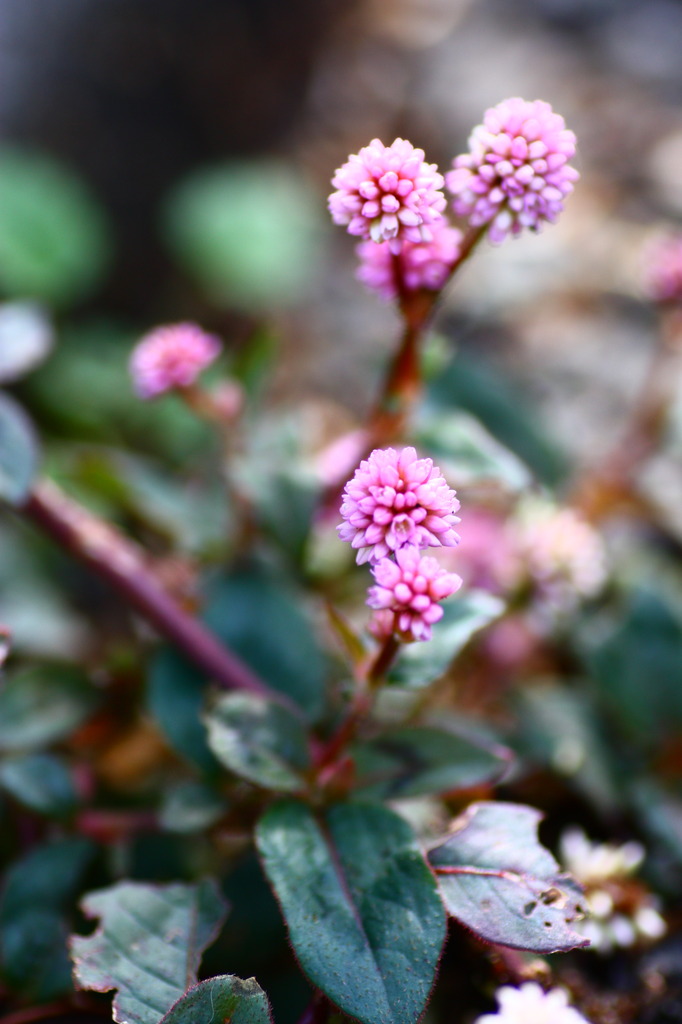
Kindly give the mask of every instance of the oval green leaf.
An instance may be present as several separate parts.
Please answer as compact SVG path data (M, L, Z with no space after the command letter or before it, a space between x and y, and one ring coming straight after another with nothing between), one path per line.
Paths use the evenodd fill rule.
M0 500L13 505L21 505L27 498L37 471L39 456L39 445L34 426L22 406L4 392L0 392Z
M43 300L52 305L63 305L83 296L97 283L108 261L109 251L108 231L102 213L81 181L55 161L39 153L4 147L0 155L0 287L11 297L30 297Z
M221 763L241 777L266 788L284 792L297 792L305 789L305 781L301 773L310 766L306 732L301 723L287 709L259 697L242 693L221 694L205 717L210 748Z
M495 781L506 771L513 759L512 751L499 745L485 744L480 740L464 734L425 726L412 726L386 732L376 739L354 747L352 751L358 776L358 788L364 796L376 799L396 799L443 793Z
M22 671L11 677L0 689L0 752L8 752L43 746L67 736L89 716L98 702L97 694L86 678L76 671L62 667L46 665Z
M389 677L391 682L412 687L423 687L440 678L474 635L501 615L505 608L503 601L497 597L482 590L472 590L443 604L444 617L434 626L432 640L428 643L405 645L396 664Z
M271 1015L268 1001L264 992L253 978L244 981L231 975L222 975L208 979L191 988L168 1012L158 1024L206 1024L212 1022L229 1022L229 1024L271 1024Z
M430 992L446 933L444 909L434 881L408 825L395 814L379 804L345 804L334 807L323 820L317 820L308 806L289 800L268 810L257 827L257 844L267 876L281 906L294 950L305 973L341 1010L366 1024L413 1024L421 1015Z
M542 814L531 807L509 803L481 802L471 805L455 823L453 834L429 852L429 859L438 876L442 894L449 913L485 940L513 948L549 953L590 945L571 925L583 917L581 888L569 875L563 874L554 858L538 841L537 833Z
M66 763L63 759L51 754L29 754L22 756L6 758L0 762L0 786L26 807L48 816L61 817L70 814L77 802L77 794Z
M286 576L254 563L214 579L208 589L204 621L228 647L238 655L271 687L289 697L313 720L320 714L324 700L328 664L311 624L302 609L303 597Z
M4 383L17 380L42 362L52 349L54 338L51 323L41 308L35 304L23 302L13 302L0 305L0 382Z
M322 225L318 215L318 202L297 171L280 162L262 161L236 162L200 171L181 185L170 197L165 212L166 235L176 256L214 301L251 311L294 302L311 286L311 268L315 267L319 250L318 239Z

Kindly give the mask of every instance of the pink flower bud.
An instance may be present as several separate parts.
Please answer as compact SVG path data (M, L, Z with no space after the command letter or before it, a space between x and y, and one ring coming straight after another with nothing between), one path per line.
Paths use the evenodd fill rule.
M392 252L399 252L403 241L421 242L431 240L430 226L440 220L447 201L442 193L443 179L435 165L425 163L423 150L414 148L410 142L398 138L389 146L385 146L378 138L352 156L335 173L332 183L337 190L329 196L329 207L334 223L345 226L350 234L379 243L388 242Z
M510 234L517 236L525 229L539 231L544 221L555 222L563 209L564 198L571 192L579 174L568 162L575 154L575 134L565 127L564 118L554 112L549 104L541 100L527 101L515 96L486 111L483 123L474 128L469 140L469 152L454 159L453 170L446 175L446 186L454 196L453 208L459 216L466 217L472 227L488 225L488 238L495 243L501 242Z
M345 521L337 528L341 539L350 542L353 548L358 549L357 563L374 562L408 545L418 548L432 546L455 546L460 539L452 527L460 520L455 514L460 506L457 497L431 459L419 459L413 446L397 451L391 448L374 450L367 460L363 460L352 478L345 486L341 515Z
M442 618L443 610L439 602L457 591L463 582L460 577L443 569L435 559L427 556L422 557L417 547L405 546L396 552L395 561L391 558L383 558L373 566L372 571L377 584L368 590L367 604L378 612L379 620L370 627L376 635L387 630L387 611L393 614L392 630L405 642L430 640L433 625Z
M201 372L218 357L222 346L217 338L204 332L200 327L190 323L179 324L159 327L142 338L132 353L129 365L134 387L140 398L149 399L175 388L188 387L194 383Z

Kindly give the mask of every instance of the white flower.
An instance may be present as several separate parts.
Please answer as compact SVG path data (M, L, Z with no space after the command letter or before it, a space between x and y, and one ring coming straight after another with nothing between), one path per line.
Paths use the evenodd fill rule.
M500 1008L497 1013L484 1015L478 1018L475 1024L586 1024L586 1019L574 1008L569 1006L567 994L563 989L555 988L545 992L537 983L528 982L517 988L505 986L497 990L496 997Z
M644 849L639 843L632 841L619 846L605 843L592 843L580 828L572 828L565 832L561 840L561 854L563 862L569 872L575 876L583 885L587 886L610 879L627 877L638 869L644 858Z
M631 946L638 942L655 940L665 934L667 926L659 911L660 904L656 896L648 891L643 883L631 878L643 861L645 850L639 843L632 841L619 846L612 844L591 842L582 830L575 828L567 831L560 842L563 865L585 888L585 903L589 918L577 925L578 930L590 941L590 948L600 953L609 954L614 948Z

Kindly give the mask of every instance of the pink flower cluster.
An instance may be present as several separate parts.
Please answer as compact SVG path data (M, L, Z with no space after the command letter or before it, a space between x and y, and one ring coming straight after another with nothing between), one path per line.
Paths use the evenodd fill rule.
M456 591L462 585L459 577L442 569L434 559L420 556L420 549L431 546L454 546L460 540L453 527L458 521L459 500L430 458L420 459L412 446L398 451L391 448L374 450L367 460L363 460L352 478L346 485L341 510L344 521L338 528L340 538L356 549L358 565L370 561L377 586L370 588L367 604L378 612L372 627L376 635L387 636L394 632L405 641L430 639L432 625L442 617L439 601Z
M132 352L129 367L135 389L140 398L149 399L175 388L188 387L194 383L201 372L217 358L222 348L220 341L215 337L206 333L196 325L189 323L179 324L159 327L143 337Z
M414 447L407 447L398 452L391 448L374 450L367 460L363 460L352 478L345 486L341 514L345 522L338 527L339 537L358 550L357 559L358 565L368 561L373 563L407 545L421 547L457 545L459 538L453 528L459 520L455 513L460 507L457 497L430 458L419 459Z
M652 301L660 303L682 303L682 233L670 233L651 241L645 249L643 256L643 268L644 284L647 295Z
M454 209L457 214L468 219L471 226L489 225L488 234L491 242L500 243L510 234L518 235L526 228L537 231L544 221L555 222L563 207L564 198L571 192L579 174L568 162L575 153L575 134L565 127L564 119L553 111L549 104L541 100L529 101L516 97L509 99L486 111L483 123L474 129L469 140L469 152L456 158L446 178L447 189L455 196Z
M334 222L366 241L357 248L360 264L357 275L362 282L385 298L393 299L407 292L420 290L441 291L460 258L462 236L450 226L445 215L446 200L441 190L444 181L435 164L426 163L422 149L415 149L409 141L398 138L388 147L376 138L336 170L332 183L336 189L329 197L329 208ZM564 120L543 100L527 101L515 96L486 111L483 122L471 132L468 153L456 157L444 182L454 197L453 208L456 215L466 219L471 229L486 227L489 239L496 244L527 229L538 231L544 222L555 222L579 174L569 163L575 152L575 134L566 128Z
M423 150L414 148L410 142L398 138L389 146L385 146L378 138L352 156L335 173L332 183L337 190L329 196L329 207L334 223L347 226L349 234L379 242L388 242L393 252L399 252L403 241L417 242L430 240L429 225L439 220L447 202L441 190L444 180L435 165L425 163Z
M360 262L356 275L369 289L375 291L383 298L389 300L396 298L400 285L411 291L422 289L439 292L446 282L452 268L459 257L462 233L443 219L431 227L432 240L427 242L405 242L397 256L391 252L389 243L362 242L356 249Z
M460 577L443 569L433 557L421 557L418 547L406 546L396 552L394 561L390 558L382 558L372 569L376 584L368 590L367 604L372 608L384 613L381 620L381 631L394 632L405 642L430 640L431 636L431 627L443 617L443 610L439 603L460 589L462 582ZM386 611L393 617L390 623L385 622Z

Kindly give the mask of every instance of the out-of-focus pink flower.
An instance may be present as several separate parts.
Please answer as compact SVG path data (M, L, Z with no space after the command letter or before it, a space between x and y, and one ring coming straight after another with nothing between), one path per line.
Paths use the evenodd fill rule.
M564 118L554 112L549 104L541 100L527 101L515 96L485 111L483 123L474 129L469 140L469 152L454 159L453 168L446 176L446 186L455 197L453 206L457 214L468 219L471 226L489 225L488 236L492 242L501 243L509 234L518 235L525 229L539 230L543 221L555 222L563 208L564 198L572 191L579 174L568 162L575 153L575 134L565 127Z
M367 460L363 460L350 481L346 484L341 509L344 522L337 528L341 539L350 542L352 547L358 549L357 563L374 562L408 545L420 548L431 546L455 546L459 538L453 527L459 520L455 513L461 507L454 490L449 487L441 472L429 458L419 459L413 446L398 451L391 448L374 450Z
M403 287L411 291L422 289L438 291L443 287L455 262L459 256L462 233L443 220L434 224L431 229L432 241L405 242L399 254L395 255L391 252L389 242L377 243L366 241L359 244L356 249L360 262L356 275L359 280L387 300L394 299L398 293L396 275L400 280Z
M567 602L572 594L574 598L588 598L596 596L605 584L607 573L604 545L598 533L579 513L569 507L557 508L549 504L531 502L512 532L530 574L543 589L559 589Z
M651 240L645 248L643 254L643 281L646 294L651 300L661 303L682 303L682 233L670 233Z
M500 514L482 506L467 506L467 527L456 552L446 553L443 563L447 567L456 557L456 567L468 587L475 587L498 593L506 593L512 590L523 580L524 566L516 541L510 534L507 520Z
M575 1009L569 1006L566 992L562 989L555 988L545 992L536 982L526 982L518 988L503 985L495 994L500 1008L497 1013L482 1015L473 1024L588 1024L585 1018Z
M141 399L149 399L175 388L187 387L193 384L201 372L216 359L222 348L220 341L215 337L206 333L197 324L181 323L157 328L142 338L132 353L129 366L135 390Z
M439 221L447 202L442 192L443 178L434 164L426 164L423 150L414 148L410 142L398 138L389 146L385 146L378 138L352 156L335 173L332 183L337 190L329 196L329 207L334 223L346 226L349 234L378 242L389 242L393 252L399 252L403 241L417 242L431 240L430 225Z
M385 610L393 613L393 629L404 642L425 641L431 639L432 625L442 618L443 612L440 602L458 590L462 583L460 577L443 569L434 558L426 556L422 557L418 548L407 545L396 552L395 561L391 558L383 558L371 568L377 584L368 590L367 604L383 616L380 623L382 630L386 628Z

